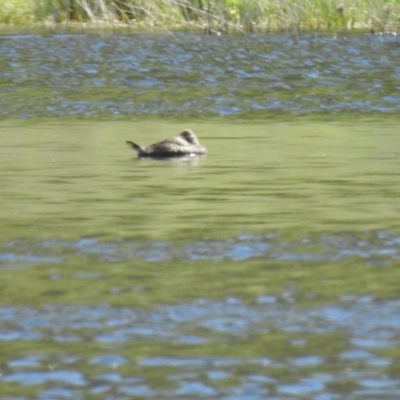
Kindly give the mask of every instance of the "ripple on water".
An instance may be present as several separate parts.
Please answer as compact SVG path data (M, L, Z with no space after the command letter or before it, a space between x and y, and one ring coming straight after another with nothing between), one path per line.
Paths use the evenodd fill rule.
M121 395L156 398L199 397L216 397L224 399L252 399L263 398L273 393L280 398L292 398L335 399L343 398L332 389L344 382L349 383L348 398L395 398L400 388L400 379L386 372L396 361L387 350L399 348L399 319L394 317L400 315L400 300L374 301L354 296L332 311L330 307L301 308L290 303L271 302L246 305L237 298L228 298L224 301L199 300L188 304L158 306L145 310L105 306L44 306L40 308L22 307L0 308L0 326L16 333L17 341L30 341L28 333L51 343L56 335L77 336L83 344L93 341L102 344L101 336L107 335L111 338L97 354L85 358L70 351L66 354L40 354L15 357L9 355L1 380L23 386L46 386L45 393L59 393L65 388L69 394L76 396L78 388L89 387L92 394L115 396L117 392ZM266 335L270 332L294 332L293 338L288 345L301 349L314 339L310 336L339 332L348 338L345 351L341 346L333 359L313 352L303 355L276 360L268 357L268 348L263 356L256 357L236 356L234 349L228 356L204 355L183 356L151 354L137 358L118 355L118 348L135 343L135 339L165 343L169 343L187 335L188 330L201 332L196 335L203 341L189 344L194 350L199 344L229 342L234 346L234 338L240 341L257 333ZM169 384L162 389L143 378L142 371L153 371ZM238 322L239 329L221 329L228 320ZM277 371L289 371L297 377L288 383L285 374L277 376ZM83 364L87 364L92 373L84 375L80 372ZM383 348L387 353L386 358L377 356L376 352ZM135 374L125 374L126 368L134 368ZM362 341L369 337L367 344ZM318 372L323 366L324 372Z
M392 317L400 314L400 300L363 303L354 302L334 307L328 306L308 309L285 303L273 303L248 305L232 303L228 298L226 302L217 302L202 300L187 304L159 306L147 311L107 306L46 306L36 309L25 307L0 307L0 322L4 328L0 341L46 339L53 340L68 332L64 337L67 343L70 339L83 341L87 334L86 330L90 330L93 340L99 342L126 342L138 337L160 341L167 340L188 342L192 341L193 345L207 341L214 341L213 336L187 335L185 328L199 328L204 331L241 338L244 332L268 332L271 328L284 332L311 333L315 334L344 331L349 335L349 344L353 347L339 356L343 359L354 360L369 360L372 356L371 349L390 348L397 345L399 339L400 319ZM120 364L128 361L116 355L109 355L92 359L92 363ZM300 366L310 364L318 365L323 360L311 354L309 357L290 360L293 365ZM185 359L176 359L173 363L186 363ZM151 360L141 362L163 363L159 360ZM332 313L332 307L337 311ZM31 362L27 359L21 362ZM200 362L208 362L204 359Z
M265 321L279 330L294 332L325 333L344 329L351 334L350 341L356 347L366 349L355 353L368 355L367 349L392 347L398 339L397 333L400 328L400 319L392 317L400 314L400 301L396 300L377 303L373 302L366 304L348 303L342 306L327 306L315 309L302 309L289 303L257 304L252 306L232 304L228 302L213 302L203 301L186 304L154 307L150 312L125 308L116 308L109 306L44 306L38 309L32 309L28 307L0 307L0 320L4 327L0 340L30 340L59 337L68 332L65 338L67 342L71 336L75 340L80 337L79 330L90 329L93 339L100 342L122 342L141 337L152 338L156 340L175 339L179 341L181 328L186 324L218 333L223 333L234 336L253 330L268 331ZM352 353L346 355L343 357L350 357ZM333 307L336 313L331 313Z
M335 262L354 257L360 258L373 265L380 259L385 260L400 260L400 237L384 232L378 231L359 236L349 234L341 235L324 235L314 238L303 238L292 241L281 240L278 235L272 234L257 235L243 234L233 238L221 241L217 240L204 240L188 243L182 246L169 242L151 242L143 243L124 241L102 242L92 238L84 238L74 241L46 240L36 243L14 240L0 245L0 268L11 268L15 265L20 266L35 263L56 263L64 261L63 252L65 257L73 255L96 255L101 261L116 262L136 258L151 262L173 259L198 260L212 260L216 261L227 260L239 261L255 258L266 258L274 260L329 262ZM76 277L82 279L95 277L83 275Z
M277 389L279 393L291 395L304 395L309 394L320 391L324 389L324 385L314 379L302 379L298 382L292 384L278 385Z
M24 386L42 385L51 382L56 382L70 385L75 386L83 386L87 384L87 382L84 378L82 374L76 371L67 371L59 370L57 371L37 371L15 372L6 376L2 377L2 380L10 382L15 382Z
M391 87L396 87L399 68L397 61L400 51L400 46L393 38L364 35L349 36L345 41L334 40L332 36L303 35L295 47L291 38L285 36L253 35L244 37L232 36L205 36L187 33L168 35L101 36L93 35L22 35L8 36L0 48L0 58L5 61L0 74L3 78L3 95L0 101L0 114L9 117L26 118L38 116L91 115L105 114L112 115L152 115L157 114L182 115L237 115L249 117L276 110L293 114L357 112L395 113L400 110L399 98L391 92ZM36 104L32 108L32 98Z

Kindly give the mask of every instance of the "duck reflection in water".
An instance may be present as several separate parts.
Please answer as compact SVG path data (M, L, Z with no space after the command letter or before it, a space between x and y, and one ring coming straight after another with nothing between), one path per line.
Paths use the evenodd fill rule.
M176 157L185 157L199 155L207 155L207 149L201 145L196 135L190 129L186 129L177 136L158 142L146 147L142 147L131 141L126 141L127 144L137 151L139 157L167 158Z

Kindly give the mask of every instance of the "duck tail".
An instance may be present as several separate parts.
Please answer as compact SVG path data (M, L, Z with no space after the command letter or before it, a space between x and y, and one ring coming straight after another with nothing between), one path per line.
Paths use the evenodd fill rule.
M126 141L126 144L130 146L135 150L138 151L139 155L143 155L147 154L145 150L142 147L131 141Z

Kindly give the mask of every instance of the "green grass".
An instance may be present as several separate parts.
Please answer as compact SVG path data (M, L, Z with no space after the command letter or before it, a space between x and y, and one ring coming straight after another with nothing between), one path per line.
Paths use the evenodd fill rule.
M302 31L335 30L373 29L378 32L397 32L400 27L400 0L395 0L389 3L385 0L346 0L342 2L334 0L166 0L3 0L0 5L0 24L11 25L41 24L45 26L56 26L62 29L66 24L70 28L77 25L86 29L104 27L162 30L190 29L209 33L234 32L271 32L288 31L294 33Z

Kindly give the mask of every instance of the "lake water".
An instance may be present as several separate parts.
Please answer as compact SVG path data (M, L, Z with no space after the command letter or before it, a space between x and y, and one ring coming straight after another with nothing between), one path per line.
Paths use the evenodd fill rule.
M347 38L305 36L297 45L291 38L264 36L237 38L175 35L92 36L88 35L4 36L0 39L1 136L0 179L0 399L193 399L394 399L400 396L400 271L399 186L400 148L398 133L400 47L396 38L361 35ZM192 128L209 151L209 156L169 160L140 159L124 144L127 139L145 145L174 135L184 128Z

